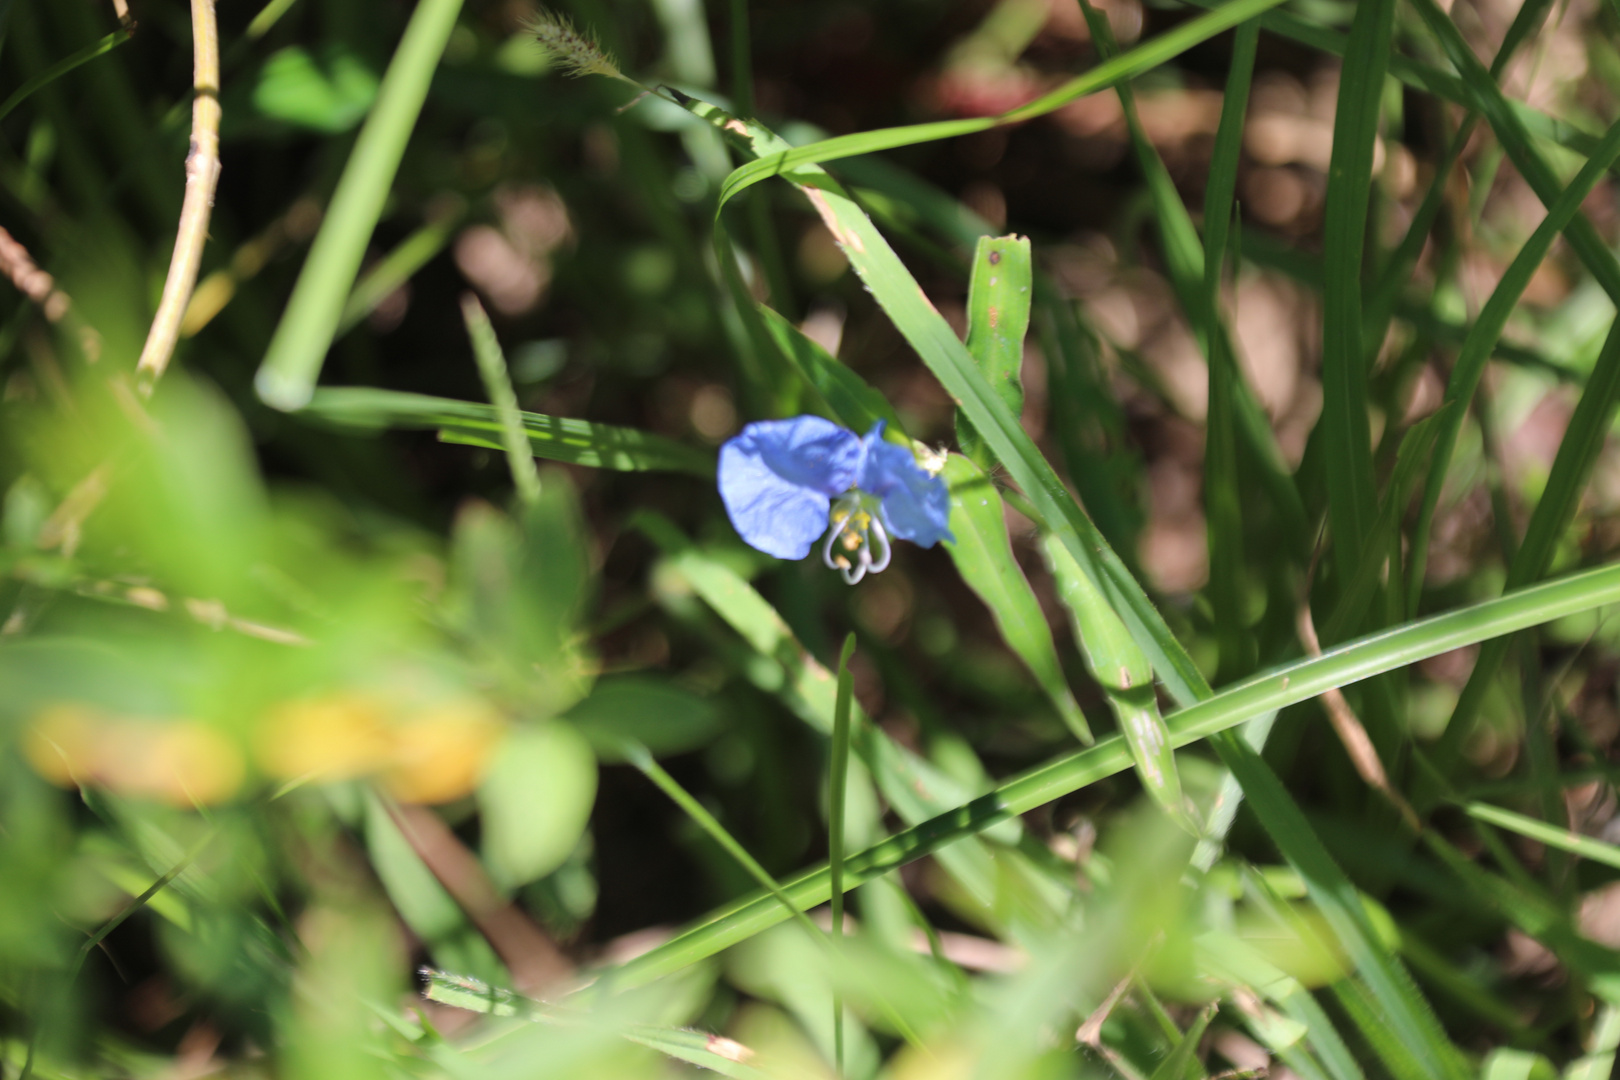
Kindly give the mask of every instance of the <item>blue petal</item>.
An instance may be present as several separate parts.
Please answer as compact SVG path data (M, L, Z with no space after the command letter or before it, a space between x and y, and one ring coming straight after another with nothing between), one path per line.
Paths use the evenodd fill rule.
M863 450L861 440L849 431L819 417L803 416L788 420L751 423L721 448L718 476L719 491L735 528L746 542L765 553L784 559L802 559L827 527L830 498L853 487Z
M944 481L921 468L910 450L884 441L881 437L884 424L880 420L862 441L866 452L858 485L860 489L880 498L883 523L892 536L929 548L942 539L955 541L947 525L949 514L949 493Z

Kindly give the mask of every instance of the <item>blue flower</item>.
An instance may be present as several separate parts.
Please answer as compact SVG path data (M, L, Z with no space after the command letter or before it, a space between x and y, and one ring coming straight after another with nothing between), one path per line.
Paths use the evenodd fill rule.
M719 490L733 525L745 541L759 550L782 559L802 559L825 530L823 560L830 568L839 569L850 584L889 565L891 535L929 548L942 539L955 540L947 527L950 501L945 483L919 466L910 450L882 440L883 420L863 438L821 417L809 416L751 423L722 446L718 474Z

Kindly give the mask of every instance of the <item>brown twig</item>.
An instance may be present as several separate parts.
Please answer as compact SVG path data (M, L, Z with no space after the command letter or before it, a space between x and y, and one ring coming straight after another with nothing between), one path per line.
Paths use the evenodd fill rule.
M136 369L142 389L147 394L168 365L178 339L181 322L198 275L221 166L219 154L220 105L219 100L219 42L213 0L191 0L194 47L194 83L193 122L186 168L185 195L173 254L161 300Z
M509 967L516 988L530 994L555 987L573 973L573 965L540 928L522 910L499 894L476 856L469 851L435 812L425 807L399 804L385 799L389 814L409 845Z
M1386 771L1366 730L1339 688L1332 688L1319 695L1334 729L1355 768L1365 783L1379 791L1399 812L1408 825L1415 831L1421 831L1421 824L1413 808L1389 782ZM1297 622L1297 632L1308 656L1317 657L1322 654L1309 603L1300 604Z

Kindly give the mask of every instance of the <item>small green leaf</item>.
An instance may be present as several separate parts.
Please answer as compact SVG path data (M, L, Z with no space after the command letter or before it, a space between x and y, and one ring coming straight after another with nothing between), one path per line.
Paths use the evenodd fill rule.
M338 46L323 49L318 56L299 46L289 46L271 55L265 62L251 93L254 107L266 117L327 134L342 133L357 125L375 100L380 80L355 54Z
M400 428L438 428L444 441L504 450L498 414L493 406L413 393L365 387L321 388L300 414L340 425L363 429ZM548 460L625 471L660 470L682 472L712 480L715 467L713 455L662 437L634 429L523 411L520 415L534 455Z
M588 743L572 725L545 723L516 729L497 750L478 793L483 833L483 853L493 878L504 887L514 887L536 879L559 867L581 839L593 806L597 784L596 761Z
M969 287L967 347L988 382L1015 417L1022 412L1024 396L1021 374L1024 340L1029 327L1033 293L1030 241L1022 236L980 237L972 260ZM959 413L957 420L958 441L964 453L983 469L991 469L994 461L970 421Z

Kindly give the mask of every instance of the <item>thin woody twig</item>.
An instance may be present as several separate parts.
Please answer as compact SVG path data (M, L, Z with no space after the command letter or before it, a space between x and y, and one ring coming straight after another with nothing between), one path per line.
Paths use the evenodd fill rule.
M1380 792L1397 810L1408 825L1415 831L1421 831L1421 825L1415 812L1405 799L1390 783L1382 762L1367 732L1340 689L1332 688L1322 694L1321 699L1335 732L1363 781ZM1322 654L1308 602L1301 604L1297 621L1297 632L1308 656L1317 657Z
M219 42L213 0L191 0L194 47L194 81L193 122L186 168L186 187L174 251L163 293L137 367L142 392L147 393L166 368L173 353L189 298L196 284L221 166L219 154L220 105L219 100Z

